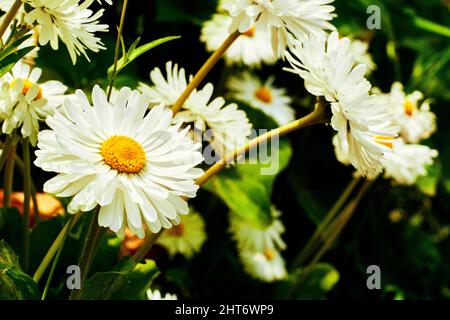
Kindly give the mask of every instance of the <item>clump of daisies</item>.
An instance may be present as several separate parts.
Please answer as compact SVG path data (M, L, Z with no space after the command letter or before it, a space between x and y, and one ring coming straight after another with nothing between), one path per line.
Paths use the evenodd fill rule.
M180 254L187 258L191 258L194 254L199 252L206 239L205 224L203 219L200 214L191 208L189 215L183 216L180 223L172 227L162 234L157 241L157 243L166 249L171 257L173 257L177 254Z
M229 92L231 98L241 101L256 109L260 110L267 115L275 120L278 125L284 125L295 120L295 111L290 105L292 101L291 97L287 94L286 90L282 88L278 88L273 85L274 77L270 77L266 81L262 81L256 76L248 72L243 72L243 73L232 76L227 80L227 85Z
M222 6L232 18L232 22L229 28L229 32L233 32L237 31L244 33L254 28L271 32L271 42L273 51L276 57L283 56L287 47L292 47L295 40L307 34L316 34L323 33L324 30L333 30L336 28L329 22L336 16L333 12L335 8L330 4L334 0L311 0L307 1L301 0L226 0L222 2Z
M20 131L22 138L29 138L32 145L36 145L38 132L40 127L39 122L44 120L49 116L53 115L66 97L65 94L67 87L58 81L49 81L42 83L38 83L42 72L40 68L32 68L23 62L19 61L12 69L11 71L0 78L0 119L3 121L1 129L2 133L10 134L16 129Z
M68 206L68 212L90 211L99 205L98 224L109 228L120 236L124 236L126 227L140 238L144 237L147 228L152 232L157 233L163 228L169 229L181 221L180 215L186 215L190 212L185 198L195 197L198 187L194 181L204 172L196 166L203 161L198 144L194 143L188 135L188 127L180 130L180 124L173 124L172 112L162 105L157 106L147 112L148 103L145 96L128 88L122 88L113 102L108 102L105 92L96 85L92 93L92 105L82 90L76 90L76 99L66 99L62 107L46 120L50 130L40 131L35 164L44 170L59 174L44 184L44 191L60 197L73 197Z
M244 111L238 109L236 104L226 104L225 100L221 97L217 97L212 99L214 88L212 84L208 83L202 89L194 90L182 107L181 111L177 113L173 119L174 123L192 124L193 133L196 141L205 139L209 141L216 153L221 157L241 146L247 141L247 137L250 135L252 126L247 117ZM159 68L155 68L150 74L150 78L153 84L152 86L141 83L138 89L145 94L151 106L162 104L169 106L173 105L187 85L187 81L184 69L172 64L172 62L166 62L166 78Z
M420 91L415 91L410 94L405 94L402 83L394 82L391 88L391 92L386 94L381 93L379 89L374 89L378 94L380 100L384 102L389 112L393 115L396 124L400 125L400 137L393 146L393 155L385 162L385 178L391 178L395 184L404 185L414 185L420 176L426 176L428 172L427 168L433 164L435 159L438 155L438 151L427 146L419 144L422 140L429 138L436 129L436 118L434 113L430 109L429 100L425 100L423 95Z
M86 49L96 52L105 48L100 39L94 34L97 32L104 32L108 31L108 25L99 23L99 19L103 14L104 8L94 13L90 7L94 0L63 0L57 1L35 0L24 0L23 2L31 7L30 11L26 13L24 20L27 24L39 26L39 45L43 46L49 43L53 50L58 50L59 46L59 39L65 44L74 65L78 56L82 54L89 60Z
M230 230L232 237L236 242L239 255L245 271L255 278L265 282L270 282L280 280L287 276L284 260L280 252L286 248L286 244L281 237L285 229L280 219L281 213L273 207L271 211L272 221L269 225L265 226L254 225L250 222L243 219L235 213L230 212Z
M336 31L329 35L321 34L304 37L301 41L295 41L293 49L285 55L291 66L288 70L301 76L304 80L306 89L312 94L318 97L330 105L332 114L331 125L337 133L335 144L341 156L354 166L361 175L371 178L376 176L382 171L386 158L391 154L394 141L398 135L399 127L395 125L393 116L386 108L383 102L374 95L370 94L371 85L364 76L367 68L364 64L355 64L355 58L350 51L350 39L346 38L340 39Z
M225 62L229 65L236 64L243 64L250 67L260 67L262 64L271 65L275 63L277 59L274 55L270 43L271 36L269 30L257 30L254 26L238 37L224 55ZM211 52L217 50L229 34L228 29L233 19L228 15L219 13L214 15L211 20L205 22L202 28L201 33L200 40L206 44L206 49Z

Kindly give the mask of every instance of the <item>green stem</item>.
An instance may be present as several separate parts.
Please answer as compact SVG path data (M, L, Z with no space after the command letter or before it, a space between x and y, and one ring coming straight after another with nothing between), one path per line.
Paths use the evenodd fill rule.
M165 229L161 229L161 231L157 233L152 233L148 236L140 247L132 257L133 260L137 263L144 259L146 255L157 240L161 235Z
M7 29L11 22L14 18L19 10L22 4L22 0L15 0L10 9L3 18L3 20L0 26L0 37L1 39L3 35Z
M9 207L10 205L10 201L12 190L13 179L14 173L14 161L16 153L16 145L17 144L13 143L12 144L6 158L6 161L4 177L4 194L3 207Z
M115 80L117 75L116 76L117 71L119 56L121 38L122 36L124 24L128 2L128 0L124 0L123 4L122 9L119 27L118 30L118 34L116 42L115 51L114 62L113 67L113 71L111 76L111 80L109 85L108 94L108 101L110 100Z
M39 205L37 201L37 193L35 185L33 180L31 176L30 184L31 182L31 198L33 202L34 208L34 212L35 224L38 224L40 220L39 209ZM22 159L17 155L16 154L15 161L15 165L19 171L22 175L22 177L24 177L24 173L25 167Z
M5 163L11 147L13 144L14 136L12 135L8 135L6 140L4 144L2 142L2 152L0 156L0 170L2 170Z
M292 265L292 269L295 269L305 264L308 259L311 255L318 247L320 243L323 238L323 231L328 227L330 223L336 216L360 180L360 176L355 178L353 178L344 191L340 196L336 202L326 215L322 222L319 225L313 235L308 242L302 251L297 257L294 261Z
M70 232L70 230L73 226L75 222L75 219L70 219L68 228L64 229L63 237L56 255L53 261L51 269L45 285L45 287L42 295L41 300L45 300L55 271L64 247L64 245L68 236Z
M48 266L57 252L62 243L65 234L70 231L71 227L75 225L79 219L82 213L77 213L76 215L72 215L69 220L65 225L56 238L44 257L38 268L35 272L33 276L33 280L38 283L44 274Z
M98 224L98 215L99 211L98 207L93 214L90 223L87 236L80 257L79 265L81 272L81 288L83 288L86 279L89 273L89 270L93 260L95 253L97 244L100 238L101 233L102 229ZM73 289L70 295L70 300L77 300L80 298L81 290Z
M31 169L30 148L30 144L28 139L24 139L23 144L24 171L23 179L24 181L24 210L23 219L24 217L23 225L23 229L24 265L24 269L28 272L29 264L29 244L30 240L29 236L30 220L30 210L31 188ZM15 156L14 154L13 163L14 163Z

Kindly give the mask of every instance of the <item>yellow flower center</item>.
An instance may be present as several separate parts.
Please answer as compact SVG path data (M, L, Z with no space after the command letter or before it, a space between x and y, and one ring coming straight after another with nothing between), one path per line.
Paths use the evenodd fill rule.
M112 136L103 142L100 150L106 164L108 164L111 168L123 173L130 173L128 174L138 173L145 166L146 160L146 156L144 150L140 144L130 137L116 135L118 136Z
M23 83L22 94L25 95L26 95L32 86L36 84L27 79L21 79ZM42 90L39 86L38 92L34 100L38 100L42 98L43 97ZM14 79L10 84L10 88L11 90L19 79Z
M177 225L175 225L167 231L169 235L176 237L180 237L183 236L184 232L185 232L185 228L183 224L181 223Z
M270 261L274 259L275 258L275 254L273 250L269 249L265 249L263 253L268 260Z
M254 26L248 30L247 31L242 33L242 35L249 37L253 37L255 33L255 28Z
M393 142L394 138L389 136L374 136L375 141L380 144L384 145L392 149L393 145Z
M271 103L273 98L272 93L269 88L265 87L262 87L257 90L256 89L255 96L256 98L265 103Z
M416 107L414 103L413 103L408 99L406 99L403 106L404 108L405 113L409 116L412 116L416 109Z

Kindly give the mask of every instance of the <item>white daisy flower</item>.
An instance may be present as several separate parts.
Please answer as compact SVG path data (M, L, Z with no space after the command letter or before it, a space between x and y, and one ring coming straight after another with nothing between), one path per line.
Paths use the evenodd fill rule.
M272 216L273 220L270 225L263 227L254 225L242 219L236 214L231 211L229 215L230 219L230 231L232 234L233 238L237 243L239 250L256 251L264 251L264 249L279 250L285 250L286 245L281 236L285 231L284 225L280 219L281 212L272 207Z
M436 130L436 118L434 113L430 111L429 101L426 100L420 103L423 99L423 94L417 90L410 94L405 94L402 83L396 82L392 86L390 93L383 95L387 100L388 107L394 116L396 122L401 128L401 134L405 141L409 143L417 143L424 139L429 138Z
M41 26L39 37L39 44L42 46L50 42L52 49L57 50L59 43L58 37L66 45L73 63L76 63L77 56L83 54L89 62L85 48L95 52L105 48L99 38L95 36L95 32L106 32L109 26L105 24L99 24L98 19L103 15L104 8L95 13L89 8L94 0L24 0L24 2L32 7L32 10L25 15L25 22L29 24L36 23Z
M79 102L75 103L67 99L55 115L47 118L47 123L51 129L40 132L35 164L44 170L60 173L44 184L44 191L62 197L73 197L68 206L68 212L89 211L100 205L98 221L100 226L109 228L120 236L124 236L125 226L140 238L144 237L146 225L153 233L159 232L162 227L168 229L180 222L180 215L187 215L189 210L185 197L190 198L195 197L198 187L194 180L203 174L202 170L195 167L204 159L198 150L199 146L186 136L188 129L179 130L180 125L173 125L172 113L162 105L155 107L146 114L147 106L146 98L137 91L132 91L128 88L122 88L114 102L109 103L103 90L95 86L92 93L93 108L85 95L80 89L76 93Z
M227 82L227 86L230 91L230 96L234 99L242 101L252 107L260 110L273 119L280 125L286 124L295 120L295 110L290 107L292 100L287 94L285 89L273 87L274 77L268 78L265 82L261 81L258 77L253 75L249 71L235 76L230 77Z
M215 152L221 157L230 152L243 145L246 141L251 132L251 125L244 111L238 109L236 104L227 104L221 96L211 100L214 88L212 84L208 83L200 90L194 90L181 109L174 118L174 122L192 123L196 139L198 139L198 133L204 134L212 146ZM167 81L164 77L160 69L156 68L150 73L150 77L153 83L153 88L141 83L139 88L148 98L151 104L165 103L168 107L173 104L181 94L187 85L184 68L178 69L177 65L172 66L171 62L166 63L167 77Z
M265 282L271 282L284 279L287 275L285 266L285 262L280 253L273 249L267 249L262 251L258 251L242 250L240 253L240 257L246 272L255 278Z
M205 224L201 216L191 208L191 212L187 216L183 216L180 223L174 226L161 235L161 236L157 241L157 243L167 249L168 253L172 257L179 253L187 258L191 258L195 253L199 252L206 239Z
M1 91L0 94L0 117L3 121L2 128L2 133L10 134L14 129L19 128L23 138L29 138L32 145L36 144L39 127L39 121L45 120L48 116L53 115L56 109L62 104L67 87L58 81L48 81L42 84L38 82L42 71L38 68L31 69L27 64L20 61L12 68L10 73L5 74L0 80Z
M285 49L293 44L293 40L303 35L321 33L325 30L335 30L335 28L329 21L335 17L333 5L329 5L334 0L228 0L223 3L222 7L227 10L233 21L229 28L229 32L238 31L242 33L247 31L255 26L257 30L266 30L272 33L271 39L273 51L276 56L283 55Z
M275 63L277 59L274 55L270 43L270 32L263 30L258 30L251 28L238 37L224 55L225 62L229 65L236 64L243 64L252 67L259 67L263 64L271 65ZM206 44L206 49L211 52L215 51L229 35L228 29L233 19L227 15L221 14L214 14L212 19L204 23L201 33L200 40Z
M368 52L369 46L367 42L356 39L351 39L350 45L349 48L350 53L354 56L356 65L357 64L362 64L366 65L367 68L366 75L370 75L377 67L373 60L372 55Z
M178 298L176 294L173 294L167 293L163 296L160 291L156 289L154 290L148 289L146 293L147 295L148 300L178 300Z
M393 147L393 155L385 162L385 178L392 178L396 184L405 185L413 185L420 176L427 176L427 166L432 165L434 160L432 160L438 156L438 151L430 148L427 146L416 144L405 144L402 140L398 140Z
M338 132L337 143L340 150L348 150L348 159L357 170L364 176L373 177L382 171L385 154L391 152L393 140L397 135L399 128L393 125L393 117L387 110L386 106L375 96L370 96L369 92L371 85L364 77L366 65L354 65L354 58L349 51L350 40L346 38L339 39L337 32L333 32L328 37L322 35L307 37L295 44L292 54L288 53L287 58L293 68L287 70L300 75L305 81L305 88L314 95L325 98L331 105L332 116L331 125Z

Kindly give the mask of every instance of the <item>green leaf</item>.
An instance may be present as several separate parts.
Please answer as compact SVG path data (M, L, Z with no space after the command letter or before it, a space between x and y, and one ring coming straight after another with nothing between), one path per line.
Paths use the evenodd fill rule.
M19 212L16 208L0 208L0 215L3 222L0 228L0 238L5 240L12 245L13 249L17 252L22 249L22 221L21 216Z
M446 26L437 23L419 16L413 10L409 8L410 9L405 9L405 13L411 18L413 23L416 27L421 29L427 31L443 36L448 37L450 38L450 28Z
M143 45L136 48L137 44L140 39L138 38L132 45L128 51L125 56L124 56L118 60L117 65L116 75L124 68L130 63L140 56L150 50L166 42L180 38L180 36L170 36L155 40ZM108 68L108 78L111 78L114 70L114 64Z
M441 174L441 168L440 164L436 161L435 163L427 168L428 174L425 176L420 176L417 180L416 184L419 189L425 194L429 196L435 196L436 194L437 187Z
M303 270L298 270L294 272L285 280L279 283L275 294L277 298L284 298L305 299L309 300L312 299L317 300L326 298L326 293L332 290L337 282L339 281L340 276L338 272L331 264L323 263L318 263L305 277L303 274Z
M8 244L3 239L0 242L0 300L20 300L39 299L39 294L37 284L33 281L34 280L22 271L19 265L19 260L17 256Z
M20 49L10 54L2 60L0 62L0 77L2 76L11 70L17 62L21 59L32 50L36 47L32 46L31 46L21 49Z
M132 260L126 259L123 261L119 262L119 267L113 271L97 273L90 278L82 289L81 299L122 300L126 299L131 300L144 300L146 291L150 286L152 282L159 272L153 260L147 260L143 263L133 265Z

